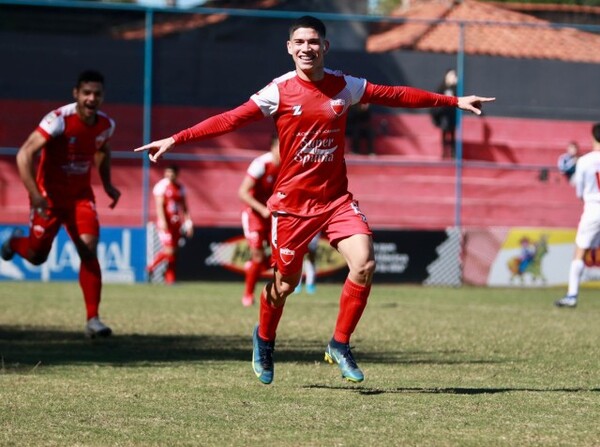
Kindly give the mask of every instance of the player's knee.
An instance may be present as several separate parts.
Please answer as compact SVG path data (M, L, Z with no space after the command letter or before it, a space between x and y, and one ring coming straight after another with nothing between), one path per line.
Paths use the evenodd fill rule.
M292 284L286 282L282 282L280 285L280 295L284 298L290 295L294 291L296 284L292 285Z
M97 256L96 244L85 244L78 247L78 253L80 257L81 260L91 260L96 258Z
M366 275L370 275L374 272L376 267L376 263L375 260L368 260L362 265L361 269L361 273L365 274Z
M34 252L29 254L31 255L26 259L32 264L36 266L38 266L42 264L46 261L48 257L48 253Z
M365 281L370 280L376 268L376 264L375 260L367 260L367 261L356 266L354 274L359 277L364 278Z

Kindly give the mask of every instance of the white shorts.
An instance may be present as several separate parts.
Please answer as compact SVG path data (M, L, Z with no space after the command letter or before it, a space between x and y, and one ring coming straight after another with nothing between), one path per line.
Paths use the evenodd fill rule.
M575 243L579 248L588 249L600 245L600 203L586 203L584 206L584 210L581 216L577 231Z

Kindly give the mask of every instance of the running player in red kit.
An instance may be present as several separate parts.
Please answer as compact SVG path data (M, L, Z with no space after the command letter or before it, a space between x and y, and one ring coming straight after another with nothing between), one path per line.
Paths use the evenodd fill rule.
M193 224L188 210L185 187L178 181L179 167L175 165L171 165L165 168L163 179L156 183L153 189L156 208L158 233L162 248L147 269L150 276L158 265L166 260L167 266L164 277L165 284L173 284L176 279L175 265L180 238L184 236L188 238L193 236Z
M64 225L77 250L81 260L79 279L87 311L86 335L90 337L109 336L113 331L100 320L98 311L101 298L101 271L96 252L99 235L99 224L91 182L91 168L96 163L105 192L112 200L109 208L115 208L121 193L111 182L110 146L109 141L115 129L115 122L99 110L104 98L104 78L98 71L86 71L81 73L73 90L75 102L59 108L46 115L20 148L16 157L19 174L29 194L31 211L28 236L23 236L16 230L2 246L2 258L9 261L16 253L34 265L40 265L46 261L54 239L62 224ZM34 158L41 151L41 155L36 176L34 172Z
M269 243L271 227L271 213L266 204L273 192L273 188L280 169L279 146L279 141L276 136L272 139L270 152L261 155L253 160L247 170L238 191L238 195L245 205L242 211L242 226L250 251L250 258L245 270L245 289L242 301L243 306L250 306L254 304L254 293L256 285L262 271L271 266L266 257L265 244Z
M272 214L272 234L271 241L275 272L273 280L266 284L260 299L259 323L253 333L253 370L262 383L271 384L274 375L273 354L277 329L287 296L293 293L301 275L303 259L312 238L319 230L345 258L349 268L349 274L342 288L339 312L332 338L326 348L325 359L331 363L337 363L344 379L360 383L365 377L353 358L349 342L365 308L370 291L375 264L371 232L365 216L349 191L344 152L346 119L349 106L360 102L395 107L418 108L452 106L480 115L482 103L495 99L476 96L452 97L403 86L385 86L324 68L324 56L329 48L324 24L313 16L303 16L290 26L287 48L295 64L295 70L278 77L239 107L207 119L168 138L156 141L135 150L150 150L150 160L155 161L176 145L220 135L267 116L274 118L280 141L281 168L273 193L267 204Z

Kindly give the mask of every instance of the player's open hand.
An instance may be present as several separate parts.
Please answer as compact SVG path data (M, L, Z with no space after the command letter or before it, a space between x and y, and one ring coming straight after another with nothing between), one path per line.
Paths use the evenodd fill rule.
M149 159L153 162L157 162L161 157L165 153L171 149L174 145L174 139L171 137L168 138L154 141L138 148L134 149L135 152L144 151L148 151L148 155Z
M118 202L121 195L121 192L116 188L112 185L108 185L105 189L106 194L112 199L112 201L109 205L109 209L114 209Z
M459 97L457 107L463 110L469 111L477 115L481 115L483 103L495 101L496 97L482 97L474 95Z

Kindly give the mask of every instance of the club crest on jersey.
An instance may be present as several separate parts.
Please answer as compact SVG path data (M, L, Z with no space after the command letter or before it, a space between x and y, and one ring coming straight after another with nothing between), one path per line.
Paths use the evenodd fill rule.
M295 250L293 250L286 248L281 248L279 251L279 256L283 263L287 265L290 264L293 260L295 256Z
M340 116L343 112L345 108L346 101L343 99L333 99L330 101L330 105L332 109L336 116Z

